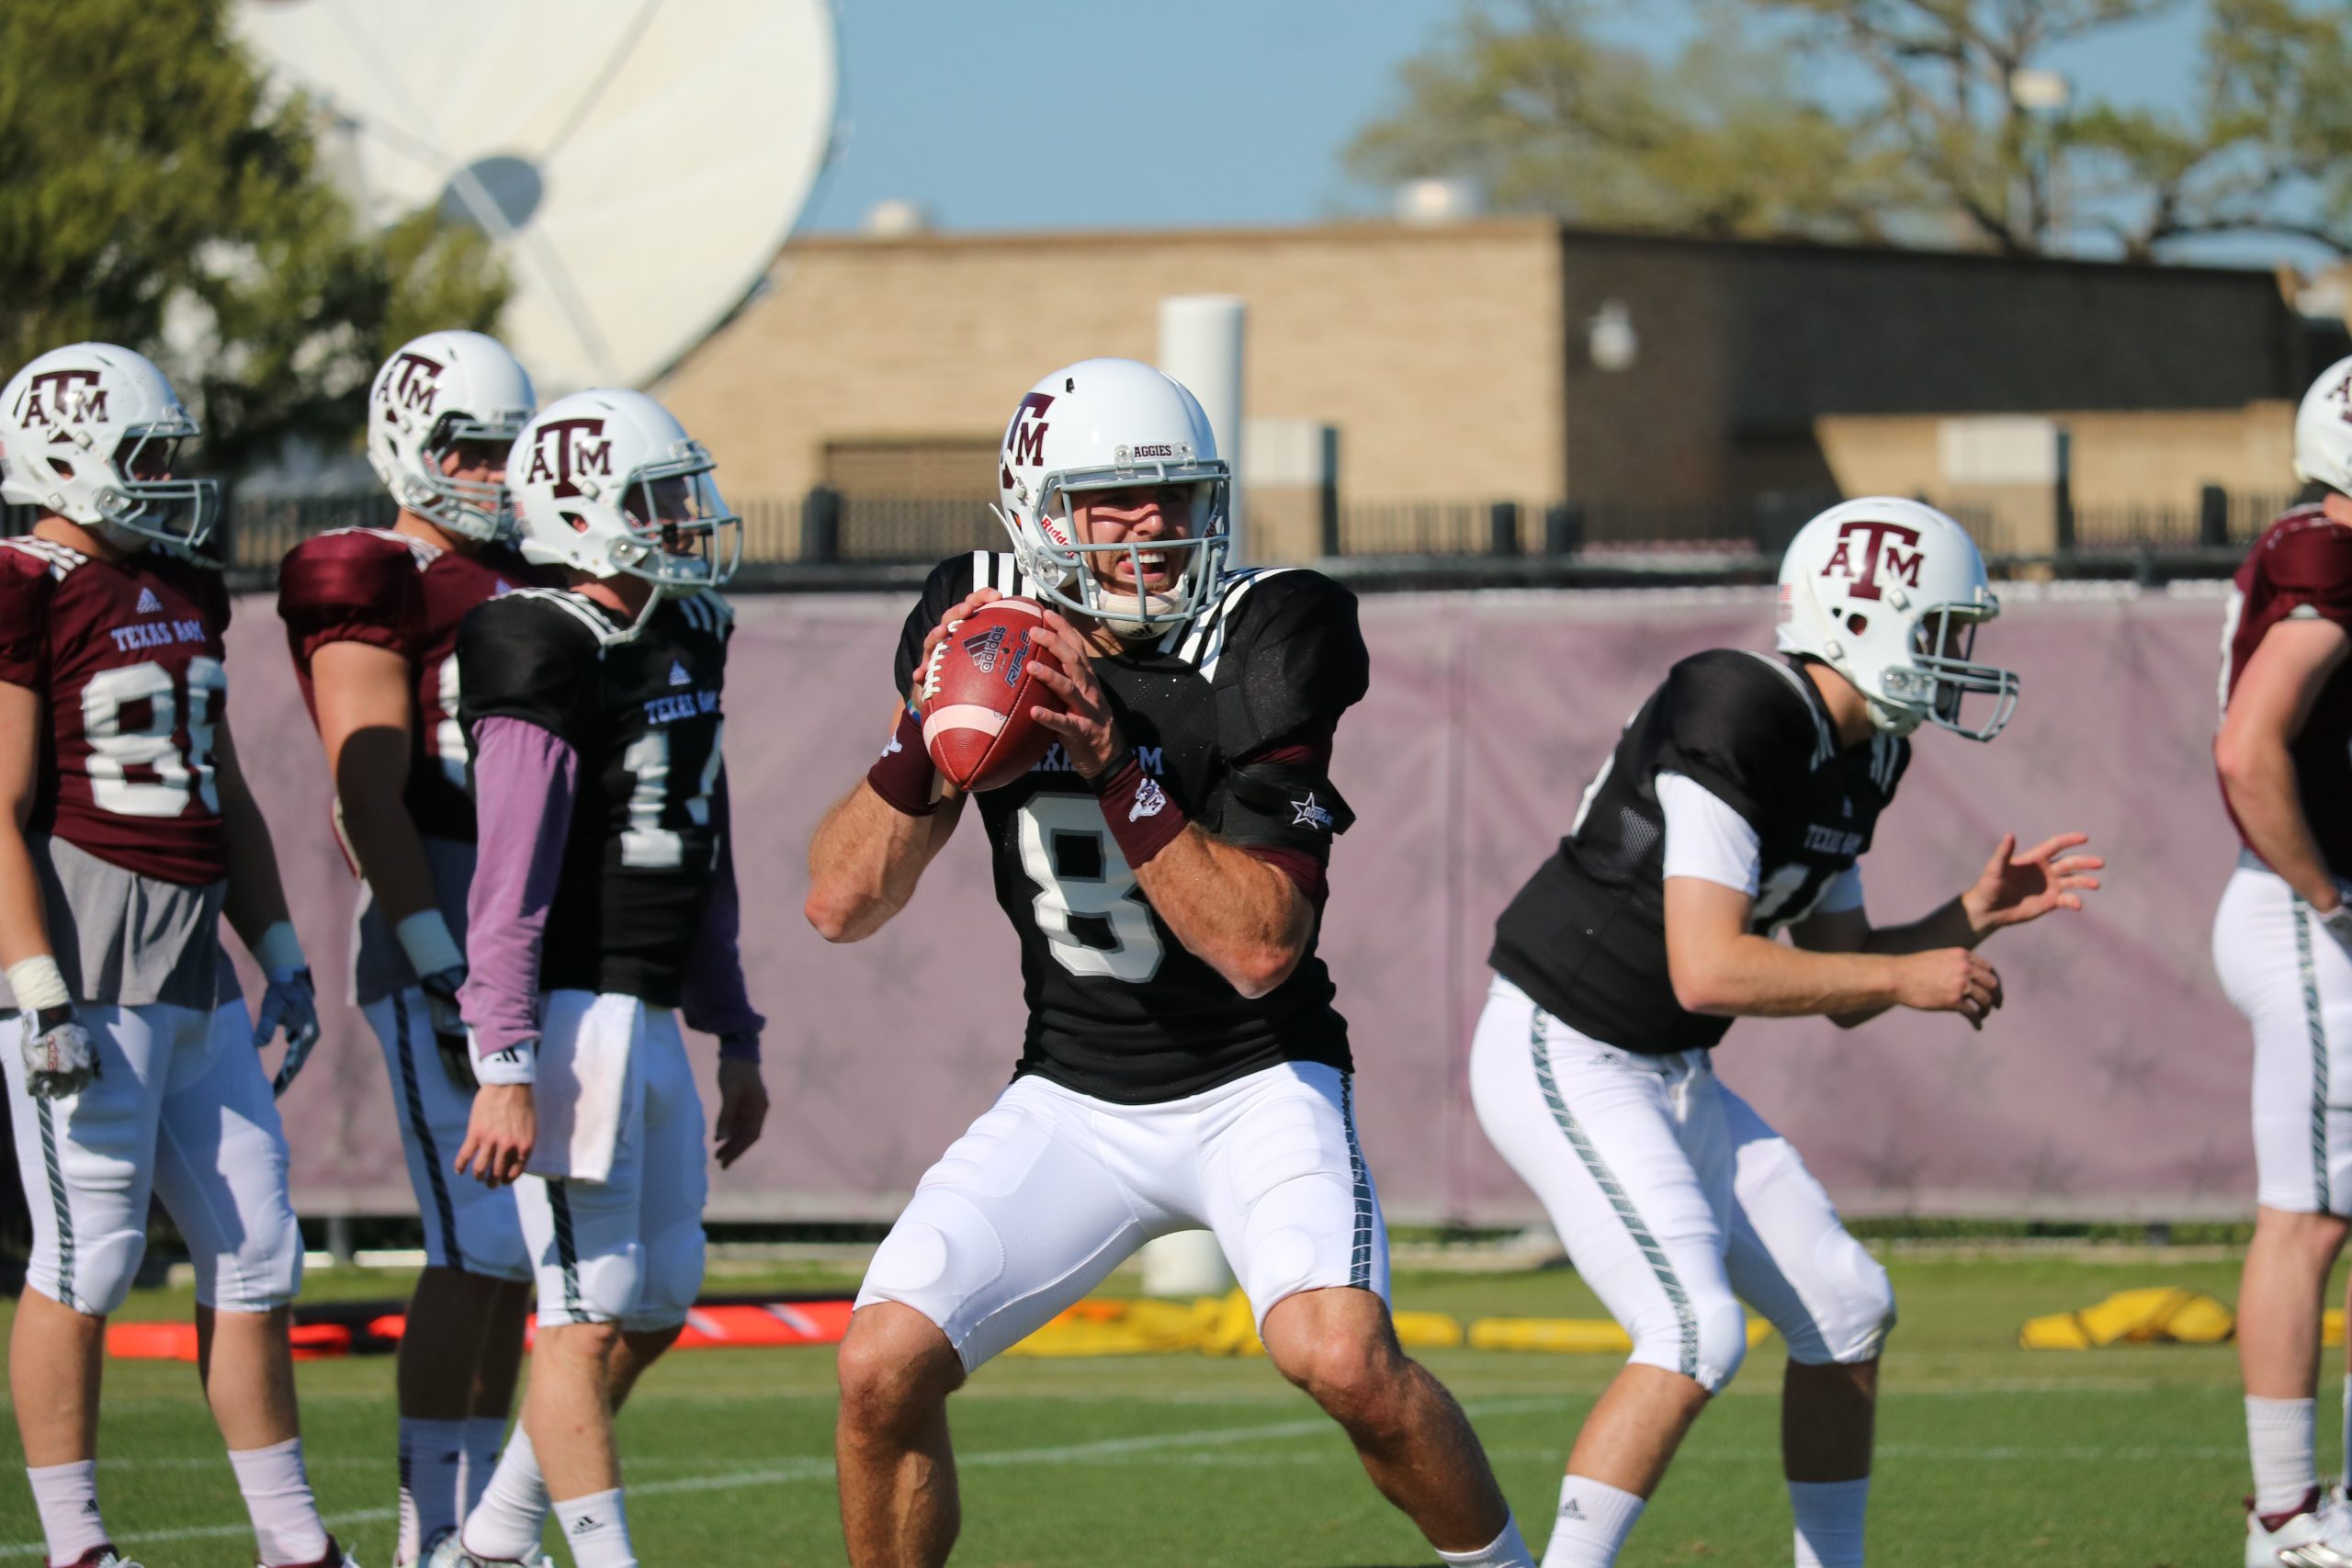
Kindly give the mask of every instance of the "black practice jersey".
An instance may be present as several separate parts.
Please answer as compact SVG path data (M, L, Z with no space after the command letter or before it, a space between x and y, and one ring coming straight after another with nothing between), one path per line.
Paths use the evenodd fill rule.
M719 818L713 807L722 785L722 690L732 613L715 592L663 600L637 637L615 641L627 624L594 602L570 591L529 589L489 600L468 614L458 634L461 707L470 756L478 755L477 726L492 716L521 718L567 741L579 760L578 784L558 886L544 935L539 985L634 996L662 1007L677 1006L718 863ZM484 817L485 838L510 826Z
M1350 1067L1345 1027L1326 967L1311 946L1292 975L1269 995L1250 1000L1181 944L1148 903L1106 826L1100 803L1057 747L1019 781L976 796L992 854L996 896L1019 934L1028 1021L1019 1068L1105 1100L1143 1104L1183 1098L1285 1060ZM1095 675L1144 767L1192 819L1231 844L1302 853L1327 864L1331 836L1350 819L1324 769L1338 716L1365 694L1369 666L1351 592L1311 570L1237 572L1200 616L1161 637L1093 661ZM1011 556L979 552L942 562L907 621L896 666L900 694L910 694L922 640L949 607L983 585L1015 595L1028 591Z
M1909 741L1884 735L1841 750L1819 694L1793 660L1737 650L1712 650L1681 661L1629 723L1611 758L1586 790L1571 831L1500 916L1490 963L1546 1010L1593 1039L1643 1055L1661 1055L1717 1044L1732 1020L1686 1011L1676 1000L1669 976L1664 931L1664 821L1655 783L1661 772L1687 775L1736 812L1758 833L1760 861L1752 929L1764 935L1806 918L1830 886L1863 853L1909 760Z

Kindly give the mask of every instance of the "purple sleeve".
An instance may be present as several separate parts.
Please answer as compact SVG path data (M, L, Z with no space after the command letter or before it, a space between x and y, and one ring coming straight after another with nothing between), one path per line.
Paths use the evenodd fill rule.
M758 1061L758 1038L766 1020L751 1006L740 957L740 900L732 852L731 813L728 782L723 770L714 793L713 807L719 852L715 879L690 959L683 996L683 1013L689 1028L720 1037L722 1056Z
M480 1055L490 1055L537 1038L541 945L547 919L556 892L577 784L578 758L569 744L536 724L508 716L479 718L473 728L480 851L468 900L467 978L459 1002Z

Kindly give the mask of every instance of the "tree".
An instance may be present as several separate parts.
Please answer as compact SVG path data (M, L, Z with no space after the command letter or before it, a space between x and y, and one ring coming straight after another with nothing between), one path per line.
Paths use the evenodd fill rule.
M2141 261L2197 236L2258 231L2352 251L2352 4L2265 0L2207 0L2199 80L2190 100L2164 107L2052 101L2052 52L2182 7L2183 0L1692 0L1692 39L1664 61L1604 40L1594 0L1468 0L1452 30L1401 71L1402 105L1361 131L1345 156L1353 174L1375 181L1462 174L1482 181L1498 206L1586 222L1733 236L1948 243L2019 255L2049 252L2088 231Z
M299 436L338 447L353 441L374 365L406 337L434 326L491 327L507 297L506 280L481 235L424 211L379 234L364 232L347 201L320 175L309 107L299 98L274 102L260 73L228 33L222 0L6 0L0 12L0 376L50 347L90 338L122 343L161 362L207 427L206 467L232 475Z

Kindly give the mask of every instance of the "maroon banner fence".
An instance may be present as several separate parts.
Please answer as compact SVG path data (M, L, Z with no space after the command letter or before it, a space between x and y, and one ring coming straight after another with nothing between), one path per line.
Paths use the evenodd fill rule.
M2211 972L2209 925L2236 851L2209 763L2221 606L2214 595L2018 590L1979 651L2022 672L2023 700L2014 725L1990 746L1929 730L1864 867L1873 918L1892 923L1927 911L1972 880L2002 832L2088 831L2112 865L2091 911L2001 936L1986 951L2007 982L2008 1004L1981 1034L1953 1018L1894 1013L1850 1032L1816 1021L1743 1021L1716 1056L1720 1071L1794 1141L1849 1212L2170 1219L2250 1213L2253 1175L2245 1100L2251 1045ZM1324 944L1354 1034L1363 1143L1392 1218L1510 1223L1538 1217L1533 1201L1485 1144L1468 1100L1464 1059L1485 989L1492 918L1558 837L1620 727L1678 657L1710 646L1770 646L1770 594L1732 591L1665 593L1487 592L1368 597L1363 611L1374 664L1372 694L1340 727L1334 772L1360 822L1336 848ZM911 908L868 942L829 947L801 919L807 837L827 805L863 773L890 718L889 660L905 602L870 597L745 597L729 673L728 735L752 994L772 1020L766 1048L775 1109L763 1145L714 1183L715 1217L888 1218L931 1161L1008 1078L1022 1027L1016 945L992 896L978 835L967 829L932 868ZM238 743L274 828L300 927L330 993L348 953L352 884L328 833L325 773L268 600L244 600L230 640ZM308 1214L410 1211L384 1066L364 1021L336 996L321 1054L286 1100L298 1204Z

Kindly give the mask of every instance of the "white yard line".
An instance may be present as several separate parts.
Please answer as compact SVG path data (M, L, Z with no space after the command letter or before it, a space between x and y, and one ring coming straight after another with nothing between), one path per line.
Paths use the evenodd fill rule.
M1094 1442L960 1453L956 1462L964 1469L1058 1463L1108 1463L1136 1454L1337 1434L1331 1422L1320 1415L1311 1418L1103 1439ZM2236 1448L2176 1447L1957 1448L1888 1444L1877 1450L1886 1458L2001 1461L2038 1459L2119 1460L2236 1457ZM633 1497L699 1493L832 1479L835 1466L830 1458L804 1457L761 1468L638 1482L627 1488ZM2157 1392L2157 1382L2101 1383L2021 1382L1917 1385L1886 1391L1889 1398L1917 1394L2092 1392L2138 1394ZM152 1544L233 1537L248 1534L250 1524L239 1522L126 1532L115 1543L127 1549ZM1478 1418L1557 1412L1577 1401L1576 1396L1561 1395L1464 1401L1465 1411ZM396 1509L377 1507L331 1514L324 1522L333 1529L391 1520ZM226 1461L203 1457L106 1461L107 1467L195 1468ZM0 1542L0 1560L41 1557L43 1541ZM1758 1458L1777 1460L1777 1455L1759 1450ZM1517 1457L1527 1450L1496 1450Z

